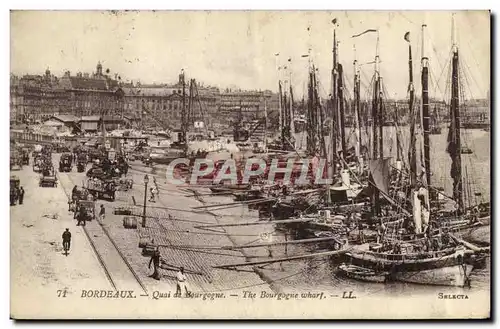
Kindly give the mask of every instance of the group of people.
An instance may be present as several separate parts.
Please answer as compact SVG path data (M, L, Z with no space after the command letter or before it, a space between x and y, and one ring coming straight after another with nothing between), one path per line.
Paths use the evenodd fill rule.
M177 280L176 288L176 292L174 296L178 297L182 296L183 291L185 292L186 296L190 293L187 287L187 278L185 274L184 267L180 267L176 275L176 282ZM154 251L149 263L148 267L150 270L153 263L154 270L153 275L149 276L157 280L160 280L160 275L159 270L161 262L161 254L159 248L160 247L156 247L155 251Z
M19 187L15 187L11 188L10 195L10 205L13 206L16 204L16 200L17 200L19 205L21 205L23 204L24 196L25 192L23 187L21 186Z

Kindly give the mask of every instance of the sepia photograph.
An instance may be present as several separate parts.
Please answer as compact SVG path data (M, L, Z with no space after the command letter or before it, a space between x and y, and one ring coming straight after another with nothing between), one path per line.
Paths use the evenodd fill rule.
M10 319L306 319L351 320L491 319L491 231L490 227L491 159L491 12L487 10L430 11L220 10L10 10L10 20L10 244Z

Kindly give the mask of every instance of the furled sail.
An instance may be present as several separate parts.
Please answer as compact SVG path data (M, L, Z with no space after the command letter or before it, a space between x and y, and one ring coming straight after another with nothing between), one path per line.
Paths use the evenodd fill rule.
M448 142L447 151L450 155L452 161L450 173L453 180L453 199L458 203L459 211L463 209L462 189L461 158L460 124L459 111L458 68L458 49L454 50L452 64L452 79L450 115L451 121L447 140Z
M369 161L370 183L374 185L377 189L381 191L388 196L389 192L390 162L391 158L380 158L378 159L373 159Z

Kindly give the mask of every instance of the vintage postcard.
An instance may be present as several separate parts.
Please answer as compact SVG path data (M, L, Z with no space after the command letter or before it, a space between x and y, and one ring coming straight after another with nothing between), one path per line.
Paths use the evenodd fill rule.
M10 231L11 317L17 319L490 319L491 262L490 253L490 11L20 11L10 12Z

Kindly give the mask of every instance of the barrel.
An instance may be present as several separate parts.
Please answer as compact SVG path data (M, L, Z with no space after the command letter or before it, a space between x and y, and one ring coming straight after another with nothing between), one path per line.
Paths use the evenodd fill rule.
M140 237L139 242L139 248L144 248L147 244L151 244L152 240L149 236L143 236L145 237Z
M134 217L125 216L123 220L123 226L126 228L134 229L137 228L137 219Z
M131 210L129 209L127 209L123 207L116 207L114 210L114 214L119 215L131 215Z

